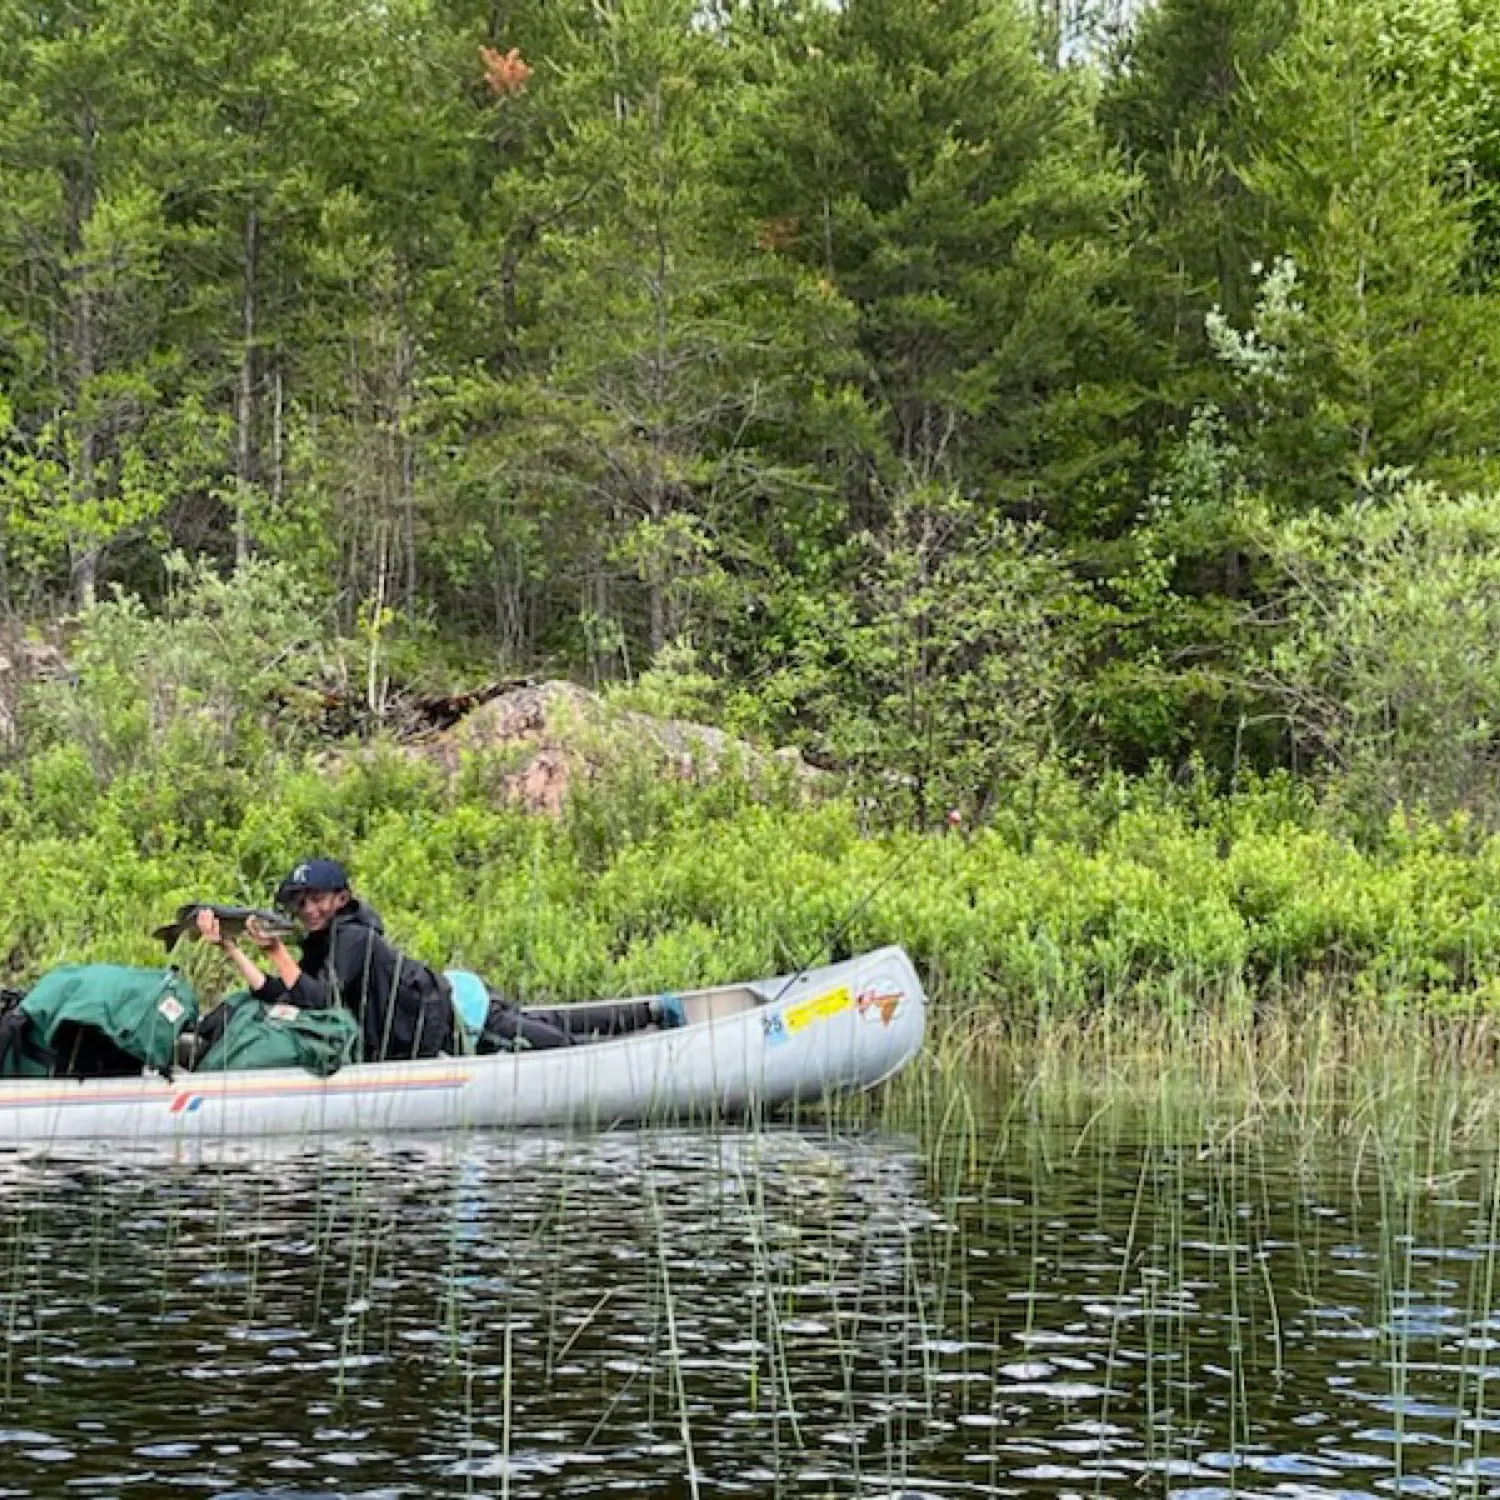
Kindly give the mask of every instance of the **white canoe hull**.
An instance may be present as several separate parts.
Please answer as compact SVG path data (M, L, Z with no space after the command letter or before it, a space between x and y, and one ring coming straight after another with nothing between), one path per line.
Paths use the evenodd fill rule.
M904 951L893 946L793 977L683 995L689 1026L551 1050L352 1066L324 1080L295 1069L90 1080L24 1079L0 1080L0 1143L28 1144L72 1140L181 1140L537 1126L603 1128L624 1122L715 1118L863 1090L891 1076L918 1052L925 1032L925 996Z

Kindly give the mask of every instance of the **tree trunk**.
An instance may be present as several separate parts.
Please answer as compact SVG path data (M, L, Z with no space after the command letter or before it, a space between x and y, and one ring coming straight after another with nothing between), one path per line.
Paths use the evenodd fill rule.
M403 557L405 607L410 617L416 614L418 578L416 531L415 452L412 434L415 354L409 323L409 303L403 294L400 304L400 323L397 342L395 378L395 410L399 471L399 511Z
M81 151L78 172L68 185L68 247L72 285L70 405L78 452L70 477L73 503L87 516L97 504L98 430L90 405L93 398L92 385L97 369L97 334L90 269L85 259L86 232L95 210L95 147L98 127L91 106L85 105L79 124ZM99 544L87 536L76 539L70 551L70 591L75 609L89 610L96 603Z
M667 467L668 456L667 409L669 362L669 251L666 218L662 96L659 84L652 95L653 133L657 167L657 196L655 210L655 265L651 282L654 316L655 345L650 380L652 412L652 468L648 481L647 508L654 533L647 556L649 607L649 645L653 660L666 645L666 580L660 550L660 523L665 519L669 506Z
M1063 0L1036 0L1035 13L1038 46L1047 65L1055 70L1061 70L1063 63L1066 27Z
M284 386L282 372L278 365L273 374L272 449L272 508L279 508L284 497L285 483L285 449Z
M256 423L256 337L260 224L258 210L253 205L246 214L243 239L241 356L236 402L236 444L235 449L236 505L234 532L236 567L243 567L250 558L249 510L257 472L257 457L254 438Z

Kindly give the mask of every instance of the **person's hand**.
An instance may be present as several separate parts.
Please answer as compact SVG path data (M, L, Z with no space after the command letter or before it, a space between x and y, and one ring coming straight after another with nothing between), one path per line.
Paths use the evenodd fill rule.
M284 946L283 938L279 933L267 930L258 918L252 917L247 920L245 931L252 941L263 951L269 954Z
M215 913L210 908L199 908L195 915L195 920L198 932L203 941L224 948L228 946L221 930L219 921Z

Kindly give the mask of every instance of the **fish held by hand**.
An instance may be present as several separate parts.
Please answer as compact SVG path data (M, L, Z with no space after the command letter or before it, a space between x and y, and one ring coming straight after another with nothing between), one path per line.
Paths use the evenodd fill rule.
M195 902L181 905L172 921L153 930L153 934L170 950L184 936L194 939L199 938L198 913L207 911L216 918L221 936L224 940L237 941L245 934L248 924L253 920L261 934L284 936L295 930L294 925L284 915L271 910L239 906Z

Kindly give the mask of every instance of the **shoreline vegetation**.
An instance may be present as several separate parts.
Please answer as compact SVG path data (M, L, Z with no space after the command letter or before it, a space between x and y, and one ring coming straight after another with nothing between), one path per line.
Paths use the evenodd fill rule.
M845 776L808 777L798 763L766 755L737 766L731 748L698 777L662 773L660 746L641 740L636 712L573 729L595 766L553 818L509 804L502 792L517 763L504 749L437 761L388 739L327 741L315 714L299 718L251 641L258 605L235 614L236 585L212 581L207 599L173 619L150 614L130 600L99 606L79 625L68 674L32 686L24 702L25 752L0 774L0 837L23 861L0 893L0 946L6 983L24 982L59 961L159 958L147 931L184 899L262 901L278 873L313 847L344 859L404 945L426 959L472 966L520 1000L556 1002L679 988L798 968L892 941L908 947L928 986L943 1047L984 1057L1022 1048L1038 1070L1060 1053L1191 1057L1204 1051L1383 1051L1415 1044L1477 1062L1495 1058L1500 1017L1500 839L1465 817L1396 812L1375 826L1284 772L1218 789L1207 772L1084 780L1045 762L1009 785L979 827L915 827ZM211 993L223 985L205 950L189 946L185 962Z

